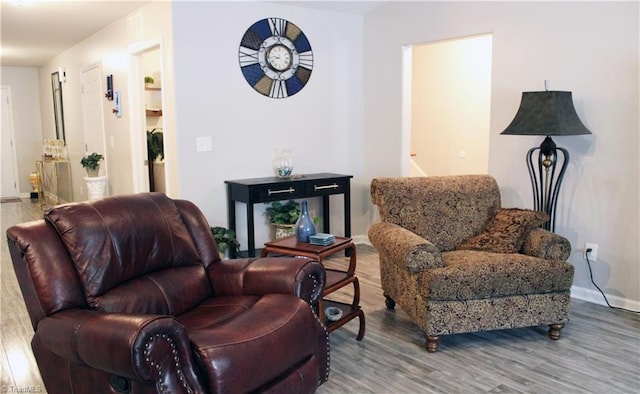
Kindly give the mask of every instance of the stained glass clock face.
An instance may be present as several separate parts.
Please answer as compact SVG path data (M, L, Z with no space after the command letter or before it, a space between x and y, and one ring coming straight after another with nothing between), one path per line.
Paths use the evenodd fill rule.
M262 95L273 98L284 98L292 96L302 90L309 80L313 66L313 53L307 37L296 25L284 19L278 18L266 18L256 22L246 31L242 38L239 49L239 64L244 77L251 87Z

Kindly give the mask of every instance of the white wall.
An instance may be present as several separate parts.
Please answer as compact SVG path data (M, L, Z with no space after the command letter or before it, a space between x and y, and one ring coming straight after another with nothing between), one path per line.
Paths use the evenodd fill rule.
M577 112L593 135L555 138L557 144L570 150L571 161L560 196L556 231L570 239L574 249L569 261L576 267L574 295L602 301L594 292L582 254L584 242L599 243L598 260L593 267L595 280L616 302L640 309L639 269L640 253L639 160L639 7L637 2L490 2L411 2L384 4L367 16L364 23L365 155L365 179L386 175L400 175L401 145L405 136L401 135L401 47L405 45L489 33L493 33L493 60L489 173L496 177L502 189L504 206L532 207L530 184L524 158L527 150L541 142L542 137L499 136L517 111L522 91L544 90L543 80L551 80L551 89L572 91ZM369 218L374 216L369 207Z
M81 73L90 66L100 62L102 68L102 85L106 92L106 75L113 75L114 90L121 90L123 111L121 119L116 117L111 113L115 102L104 99L103 110L105 123L107 152L103 152L108 162L109 176L109 195L115 195L135 192L131 143L131 86L129 78L131 64L130 45L155 39L166 42L168 57L171 56L170 44L171 40L170 4L166 2L150 3L135 13L142 22L142 29L136 33L130 30L129 16L119 20L57 56L39 68L40 82L40 100L43 108L42 127L44 136L55 135L50 75L60 67L65 67L67 80L62 87L66 138L71 165L74 200L79 201L87 198L86 187L84 180L85 172L79 163L84 153L84 139L82 119L81 86ZM173 84L165 84L166 95L172 96ZM131 41L130 37L136 37L136 41ZM136 83L143 84L142 80Z
M598 262L594 266L594 277L607 293L640 306L638 283L640 254L639 151L638 3L557 2L539 3L511 2L408 2L383 4L365 17L306 9L274 3L188 2L159 3L143 8L144 39L161 36L165 51L163 90L167 103L166 153L177 165L167 180L177 196L195 201L213 225L226 225L226 195L223 180L271 175L273 147L294 148L296 173L335 172L355 175L352 181L352 234L363 237L374 214L368 193L371 177L401 174L403 144L408 144L409 135L402 135L402 47L408 45L488 33L493 35L493 61L489 173L495 176L502 188L504 206L531 206L531 190L523 156L530 147L540 144L541 137L499 136L515 115L522 91L543 89L543 80L551 80L553 90L572 90L578 114L594 135L556 138L556 142L570 151L572 159L560 197L557 232L568 237L575 249L570 260L576 267L575 285L583 289L582 297L593 296L581 250L586 241L599 244ZM241 75L236 54L241 36L254 21L276 15L296 23L308 36L314 52L314 71L308 84L300 93L286 100L267 99L251 89ZM104 75L113 73L116 87L127 91L128 26L125 18L55 59L40 70L43 133L54 130L49 75L60 66L67 67L68 82L64 85L65 113L72 139L80 135L79 98L66 98L78 92L79 70L95 61L102 61ZM115 138L116 146L108 151L111 174L118 174L124 184L112 187L114 195L132 191L130 154L127 142L130 123L113 119L106 105L107 132ZM213 152L196 153L196 138L210 135L214 140ZM267 240L267 224L258 229L257 243ZM82 153L74 153L73 164L79 160ZM332 218L343 219L340 210ZM82 174L78 163L73 172ZM337 234L342 226L334 225Z
M181 136L177 142L180 190L182 196L190 199L203 209L212 225L227 225L225 180L274 176L272 165L275 147L293 148L295 174L328 172L358 175L362 172L362 17L293 7L264 2L173 2L177 127ZM314 66L309 82L299 93L286 99L272 99L257 93L245 80L239 67L238 52L240 41L246 30L257 21L273 15L295 23L309 39L314 55ZM269 240L269 227L262 213L264 206L256 206L256 246ZM332 198L332 232L342 235L342 195ZM246 247L244 205L238 205L238 233L240 243ZM213 139L213 150L209 152L196 152L196 138L207 136ZM359 204L356 200L352 207L354 218L360 217ZM361 225L354 224L359 234L364 231Z
M42 159L42 147L43 141L41 123L41 113L38 89L38 69L33 67L12 67L2 66L1 71L1 85L10 86L13 100L13 113L16 143L17 167L19 192L23 195L28 195L32 190L29 180L29 174L35 170L35 161ZM50 78L48 78L50 96L52 96ZM51 127L55 127L52 117ZM52 107L52 99L50 99Z

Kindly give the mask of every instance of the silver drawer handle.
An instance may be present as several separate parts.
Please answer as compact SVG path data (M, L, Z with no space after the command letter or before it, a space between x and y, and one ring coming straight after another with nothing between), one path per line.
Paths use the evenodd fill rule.
M314 191L316 191L326 189L335 189L339 187L339 185L334 183L335 184L323 186L318 186L314 185Z
M291 187L287 189L278 190L274 190L268 189L268 195L284 193L291 193L295 192L295 189Z

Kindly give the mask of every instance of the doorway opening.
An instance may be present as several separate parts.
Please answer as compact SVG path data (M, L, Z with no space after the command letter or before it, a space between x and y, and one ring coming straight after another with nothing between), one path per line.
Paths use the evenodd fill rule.
M163 87L163 59L161 42L158 40L137 46L137 50L132 53L132 62L131 77L134 82L131 112L133 124L132 131L132 157L134 165L134 190L139 191L147 191L168 192L166 180L167 168L166 158L164 153L165 111Z
M166 192L164 153L163 125L162 80L160 49L159 46L141 54L141 67L144 77L144 95L145 121L147 164L147 182L150 191Z
M18 198L20 195L17 160L15 141L15 134L13 114L13 100L10 86L1 86L2 114L1 113L2 128L2 141L1 145L2 159L0 163L1 170L0 193L0 198Z
M403 166L403 175L416 176L429 176L488 173L489 152L491 77L492 34L474 36L413 45L404 52L406 106L404 120L405 140L410 154L402 156L409 159Z

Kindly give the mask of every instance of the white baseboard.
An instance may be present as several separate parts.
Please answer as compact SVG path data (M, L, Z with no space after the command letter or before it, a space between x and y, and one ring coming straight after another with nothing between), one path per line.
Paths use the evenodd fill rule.
M576 299L601 305L607 306L607 303L601 293L595 289L590 289L577 286L572 286L571 291L571 297ZM633 300L605 293L607 299L610 305L614 307L624 308L635 311L640 311L640 302Z
M370 240L369 242L368 236L364 235L356 235L351 237L353 241L356 245L359 244L364 244L371 245Z

